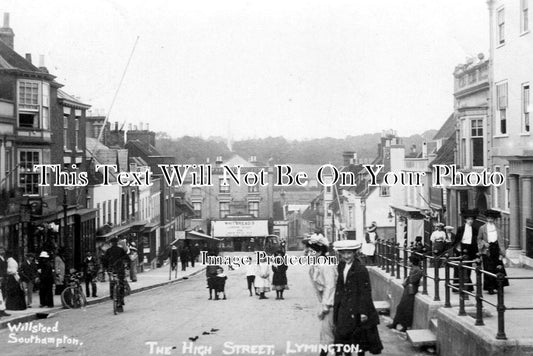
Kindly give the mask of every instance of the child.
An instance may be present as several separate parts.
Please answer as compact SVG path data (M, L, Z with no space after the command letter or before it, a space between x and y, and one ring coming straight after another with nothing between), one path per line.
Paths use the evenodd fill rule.
M269 299L265 295L265 293L270 291L270 270L269 266L266 262L266 258L262 258L259 262L261 262L256 266L256 270L255 287L256 291L259 295L259 299Z
M226 300L225 287L225 283L227 279L227 277L224 273L222 267L218 267L217 270L217 274L214 278L215 296L215 300L219 300L219 293L223 293L223 299Z
M286 272L289 267L285 264L273 264L272 267L273 274L272 285L276 292L276 300L283 300L283 292L285 289L289 289L288 285ZM275 255L276 257L278 256L283 257L284 254L283 251L277 251Z
M256 265L252 260L251 256L249 260L250 260L249 264L245 265L246 270L246 274L248 289L251 297L252 295L253 297L252 291L252 287L253 285L255 290L254 280L255 282Z
M206 269L207 287L209 290L209 300L213 300L212 296L213 290L215 293L215 297L219 297L218 296L216 292L216 279L220 266L212 265L208 265Z

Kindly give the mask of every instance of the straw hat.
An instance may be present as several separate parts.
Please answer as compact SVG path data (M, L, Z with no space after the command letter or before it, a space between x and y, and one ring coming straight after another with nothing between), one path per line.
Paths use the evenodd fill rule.
M361 248L362 244L362 243L355 240L342 240L340 241L335 241L333 245L333 247L336 251L351 250L357 250Z

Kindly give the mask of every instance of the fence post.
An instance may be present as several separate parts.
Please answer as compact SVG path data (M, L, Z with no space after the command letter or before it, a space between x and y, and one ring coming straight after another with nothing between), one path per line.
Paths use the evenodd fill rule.
M385 272L388 273L390 272L390 245L389 241L386 241L385 244L385 252L386 250L385 257L386 255L385 260L386 265Z
M440 259L438 256L434 255L433 259L434 269L434 301L440 301L440 295L439 286L440 280L439 275Z
M450 273L449 258L448 254L446 254L445 261L445 302L444 306L445 308L449 308L451 307L450 298Z
M463 259L463 258L459 261L458 269L459 277L459 311L458 315L461 316L465 316L466 314L465 310L464 281Z
M408 278L407 277L407 270L408 258L407 243L407 239L404 243L403 258L403 263L404 279Z
M396 259L397 263L396 276L397 279L401 279L400 268L401 264L400 251L400 244L398 243L396 243ZM405 261L404 262L405 264Z
M483 318L482 307L483 309L482 294L482 275L479 261L478 260L475 264L476 280L476 320L475 325L484 325Z
M427 287L427 256L425 255L421 257L423 257L423 274L422 285L423 289L422 292L423 295L427 295L428 294Z
M391 242L391 277L395 277L396 255L396 244L393 242Z
M498 301L497 305L498 317L498 331L495 339L506 339L504 315L505 311L504 298L504 275L501 270L501 266L498 266L497 281L498 285L497 296Z
M382 265L381 262L381 239L377 239L376 241L377 257L377 261L376 261L378 269L379 267L380 269Z

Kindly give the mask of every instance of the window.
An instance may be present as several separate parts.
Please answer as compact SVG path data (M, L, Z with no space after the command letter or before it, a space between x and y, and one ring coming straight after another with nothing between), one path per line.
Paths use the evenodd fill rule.
M505 187L504 206L504 207L507 211L510 207L509 194L510 187L508 183L509 181L509 166L505 166L505 184L504 182Z
M42 111L43 123L42 125L43 129L48 130L50 129L50 124L49 109L50 103L49 105L50 88L48 83L42 83Z
M126 196L124 192L123 192L121 196L121 220L123 223L126 219L126 208L127 210L126 201Z
M68 124L70 113L70 108L65 108L64 106L63 111L63 135L64 145L64 149L67 150L69 145L68 144Z
M117 217L118 203L118 199L114 199L114 203L113 218L113 222L116 227L117 225Z
M35 129L40 127L39 122L39 118L40 104L39 99L40 91L39 93L40 82L21 80L18 87L19 91L18 101L19 117L19 126L22 128L30 128Z
M257 184L249 186L248 187L248 192L251 193L258 193L259 191L259 185Z
M506 125L506 120L507 98L507 83L497 84L496 90L497 88L497 104L499 116L500 125L499 126L500 130L500 134L507 134Z
M502 192L503 191L502 186L493 186L493 206L501 209L500 204L500 195ZM501 170L500 166L494 166L494 172L501 172Z
M96 216L96 226L97 228L100 227L100 203L97 203L96 206L97 211Z
M500 9L497 13L498 27L498 38L499 44L504 44L505 42L505 16L504 9Z
M19 160L20 163L19 168L19 186L24 194L39 194L39 179L40 173L34 171L34 165L40 164L40 152L36 151L19 151L20 155Z
M106 218L107 214L106 216L107 208L106 210L107 206L105 200L102 204L103 209L102 213L102 217L104 224L106 224L110 221L106 221Z
M224 178L219 178L219 192L222 193L228 193L230 192L230 188L229 183L228 184ZM227 184L223 184L226 182L227 183Z
M390 196L390 186L385 185L381 185L383 186L380 186L380 196L386 197Z
M248 213L257 218L259 215L259 202L255 201L250 201L252 202L248 202Z
M202 218L202 203L200 202L193 202L194 218L198 219Z
M112 219L111 218L112 214L111 207L111 200L108 200L107 204L108 210L107 221L108 223L112 223Z
M525 32L529 31L528 18L528 0L521 0L521 32Z
M201 190L202 192L201 188L197 187L193 187L192 190L192 195L197 196L201 195Z
M220 202L219 205L220 218L226 218L226 216L230 214L230 209L229 202Z
M75 149L78 150L79 150L80 146L79 145L79 120L77 117L75 120Z
M530 90L529 83L522 85L522 128L524 133L529 133L530 131L529 113L530 97Z
M471 119L471 147L472 167L479 167L484 166L484 156L483 139L484 141L483 134L483 119Z

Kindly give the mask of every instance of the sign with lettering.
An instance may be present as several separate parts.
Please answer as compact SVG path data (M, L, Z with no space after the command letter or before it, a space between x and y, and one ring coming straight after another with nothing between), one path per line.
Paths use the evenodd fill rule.
M251 237L268 236L268 220L229 220L227 221L213 221L212 224L215 237Z

